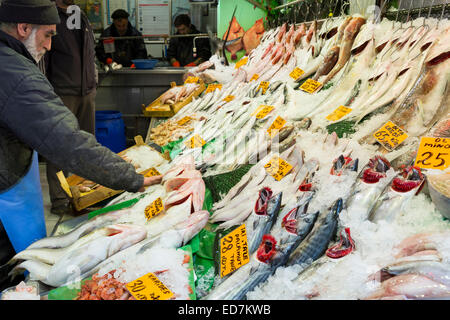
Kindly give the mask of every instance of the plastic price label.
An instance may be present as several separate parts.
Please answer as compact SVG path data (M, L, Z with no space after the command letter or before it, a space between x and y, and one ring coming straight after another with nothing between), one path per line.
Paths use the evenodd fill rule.
M270 137L272 137L285 125L286 121L286 120L279 116L273 121L273 122L267 131L269 133Z
M250 82L254 80L258 80L259 78L259 74L254 74L250 80Z
M235 96L231 95L228 96L223 99L223 101L228 102L230 102L234 100L235 98Z
M222 88L222 84L211 84L209 85L208 86L208 87L206 91L206 93L209 93L215 91L217 89L221 90Z
M244 65L247 64L248 60L248 57L243 57L242 59L235 64L235 69L238 69Z
M186 116L181 119L182 120L177 121L177 124L181 126L187 123L192 120L192 118L188 116Z
M262 119L266 117L273 109L274 111L274 106L266 105L260 105L255 111L252 115L253 115L258 119Z
M351 112L352 110L353 109L343 106L341 106L336 109L330 114L326 117L327 120L332 121L336 121L340 119Z
M384 125L377 131L373 135L378 142L385 148L389 151L393 150L405 140L408 136L401 128L390 121L389 121Z
M437 169L444 170L449 167L450 161L450 138L421 137L419 148L415 160L415 165L421 168L430 169Z
M300 89L311 94L312 93L316 92L322 85L321 83L312 79L307 79L300 87Z
M279 181L291 171L293 167L289 163L277 156L275 156L263 167L266 169L267 173L274 177L277 181Z
M149 273L125 285L130 293L134 297L138 300L168 300L174 295L153 273Z
M187 141L185 143L187 147L192 149L194 148L198 148L203 146L206 142L197 134Z
M259 86L258 89L259 92L259 89L262 89L262 93L265 94L270 84L270 82L266 81L262 81Z
M148 172L143 176L147 177L158 176L162 174L160 173L159 172L156 168L152 167L153 168L150 168Z
M158 198L145 208L145 215L147 219L147 221L151 219L161 213L164 209L163 203L161 198Z
M292 79L296 81L298 79L304 74L304 71L301 69L297 67L288 75L292 78Z
M220 270L221 278L233 272L250 261L250 258L248 250L247 234L246 232L245 223L220 239Z
M199 82L199 78L198 77L194 77L190 76L185 80L185 84L192 83L197 83Z

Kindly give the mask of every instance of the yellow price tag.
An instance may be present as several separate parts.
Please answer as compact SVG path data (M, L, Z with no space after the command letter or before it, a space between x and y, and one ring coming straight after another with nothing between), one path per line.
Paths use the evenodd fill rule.
M147 219L148 220L149 220L154 217L161 213L164 209L163 203L161 198L158 198L145 208L145 215Z
M231 95L228 96L223 99L223 101L228 102L230 102L235 99L235 96Z
M194 77L190 76L185 80L185 84L192 83L197 83L199 82L199 78L198 77Z
M282 117L278 116L271 125L268 129L267 132L269 133L270 137L272 137L285 125L286 121Z
M143 176L147 177L158 176L162 174L160 173L159 172L159 171L153 167L151 168L150 168L148 172Z
M254 80L258 80L259 76L259 74L254 74L250 80L250 82Z
M289 163L277 156L274 156L264 167L268 174L272 175L277 181L279 181L291 171L293 167Z
M258 89L259 92L259 89L262 89L262 93L265 94L270 84L270 82L266 81L262 81L259 86Z
M255 111L252 115L256 116L257 119L262 119L266 117L273 109L274 111L274 106L266 105L260 105Z
M300 87L300 89L304 91L309 93L313 93L317 91L322 85L321 83L312 79L307 79Z
M130 294L138 300L168 300L174 295L153 273L149 273L125 285Z
M390 121L389 121L384 125L377 131L373 135L378 142L385 148L390 152L403 142L408 136L401 128Z
M245 224L244 224L234 230L230 233L220 239L220 270L221 278L236 270L250 261L250 258L248 250L247 234L246 231Z
M238 69L244 65L247 64L248 60L248 57L243 57L242 59L235 64L235 69Z
M340 119L351 112L352 110L353 109L343 106L341 106L336 109L330 114L326 117L327 120L332 121L336 121Z
M188 116L186 116L181 119L182 120L177 121L177 124L181 126L187 123L192 120L192 118Z
M418 151L416 156L415 165L421 168L430 169L437 169L444 170L449 167L450 161L450 138L444 138L422 137L420 143Z
M198 134L197 134L192 137L192 138L185 142L186 146L191 149L201 147L206 143Z
M207 93L215 91L217 89L221 90L222 88L222 84L210 84L207 89L206 92Z
M297 67L289 74L292 79L296 81L299 78L304 74L304 71L301 69Z

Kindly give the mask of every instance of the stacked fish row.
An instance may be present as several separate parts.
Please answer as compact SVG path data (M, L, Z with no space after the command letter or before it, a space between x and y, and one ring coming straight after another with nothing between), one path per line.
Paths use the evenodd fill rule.
M205 186L199 171L195 170L195 166L191 157L185 157L171 163L170 167L164 174L161 184L148 187L137 203L131 207L99 215L82 223L69 232L61 235L44 238L33 243L26 249L16 254L9 263L21 262L11 271L12 275L21 273L24 269L30 271L30 279L34 279L54 287L59 287L73 282L77 282L102 270L106 273L119 267L124 259L131 262L151 248L162 246L168 249L175 249L184 245L206 225L210 214L206 211L202 210L205 192Z

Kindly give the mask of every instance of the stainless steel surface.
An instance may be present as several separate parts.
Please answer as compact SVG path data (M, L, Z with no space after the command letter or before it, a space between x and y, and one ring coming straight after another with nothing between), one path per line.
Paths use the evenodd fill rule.
M182 78L187 68L180 68L162 67L149 70L141 70L125 68L107 73L103 71L99 71L99 84L97 88L96 105L96 110L113 110L121 112L124 121L127 140L128 145L134 145L134 136L139 135L145 137L147 134L150 118L143 116L142 109L142 104L148 105L170 88L170 83L173 82L180 86L183 82Z

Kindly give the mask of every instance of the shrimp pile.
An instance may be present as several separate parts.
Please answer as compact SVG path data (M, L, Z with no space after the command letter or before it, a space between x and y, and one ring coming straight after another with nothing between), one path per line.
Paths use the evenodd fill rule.
M115 269L100 277L97 272L94 276L93 274L92 280L87 280L84 284L74 300L136 300L129 292L126 288L126 283L121 282L115 279L114 275L117 271Z

